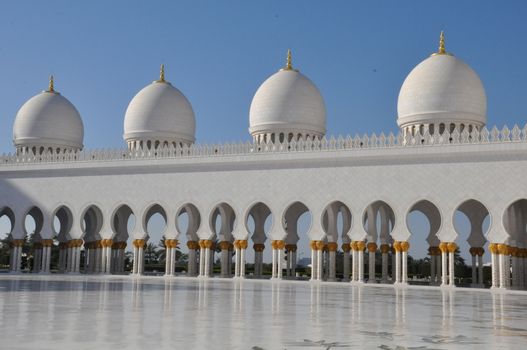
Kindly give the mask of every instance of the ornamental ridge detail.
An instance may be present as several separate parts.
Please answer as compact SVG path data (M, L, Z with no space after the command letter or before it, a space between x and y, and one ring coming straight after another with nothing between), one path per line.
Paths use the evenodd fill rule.
M28 154L4 153L0 158L0 165L20 165L40 163L53 163L132 160L151 159L193 158L200 157L205 158L234 155L250 155L276 153L309 152L319 152L341 150L349 150L420 147L448 147L453 145L470 144L527 143L527 123L521 130L516 124L511 130L506 126L499 129L495 126L490 130L484 127L480 130L474 129L470 132L466 129L461 132L456 128L451 133L445 130L442 134L437 133L431 134L427 131L421 135L418 131L413 135L400 133L396 135L391 132L387 135L383 133L359 136L341 136L310 140L259 143L247 142L216 144L199 144L178 146L168 145L149 150L146 146L131 150L127 148L113 149L96 149L58 153Z

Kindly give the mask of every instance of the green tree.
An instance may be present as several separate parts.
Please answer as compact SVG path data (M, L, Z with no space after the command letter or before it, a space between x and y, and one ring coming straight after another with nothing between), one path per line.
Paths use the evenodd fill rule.
M155 264L159 262L159 254L157 248L157 246L153 243L147 243L146 247L144 248L144 252L145 264Z

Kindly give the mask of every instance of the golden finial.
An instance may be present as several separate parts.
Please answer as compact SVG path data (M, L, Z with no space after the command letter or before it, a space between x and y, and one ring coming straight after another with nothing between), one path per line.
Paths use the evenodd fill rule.
M280 70L290 70L299 71L295 69L294 69L292 65L292 54L290 49L288 49L287 54L286 63L285 67Z
M53 75L50 75L49 79L49 83L47 92L55 92L54 87L54 79Z
M165 69L164 64L161 64L160 71L160 77L158 81L159 82L165 82Z
M444 33L442 30L440 34L440 38L439 45L438 54L444 54L446 53L445 46L445 40Z
M284 69L287 70L292 70L292 56L291 51L292 50L288 49L287 54L286 65Z

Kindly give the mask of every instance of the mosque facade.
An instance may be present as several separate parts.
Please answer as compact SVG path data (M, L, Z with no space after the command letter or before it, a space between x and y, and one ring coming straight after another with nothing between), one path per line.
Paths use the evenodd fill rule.
M60 243L59 272L124 274L124 259L128 238L133 238L133 275L143 275L149 218L160 213L165 220L166 275L175 276L175 254L179 239L186 236L188 257L187 276L212 277L213 250L220 246L221 278L246 278L246 264L254 264L253 278L262 278L263 250L272 250L272 279L295 279L298 240L308 238L311 251L311 281L337 281L337 260L342 266L341 282L408 284L409 214L418 210L430 221L426 238L431 268L429 284L453 288L455 281L455 256L460 239L454 224L454 212L461 211L470 221L469 245L472 258L472 286L483 286L483 255L490 254L493 288L527 289L527 127L487 127L485 90L477 74L460 59L446 51L442 34L438 51L417 65L406 78L400 91L397 105L399 133L338 137L326 136L326 109L322 95L310 79L293 67L290 51L285 66L262 83L251 102L249 127L252 143L205 145L195 143L196 122L192 106L183 93L165 79L163 66L159 79L142 89L129 104L124 119L123 149L85 150L83 144L83 122L75 106L55 90L52 79L48 89L28 100L18 111L13 126L14 153L0 157L0 216L7 216L11 224L9 235L11 240L10 269L14 274L21 271L22 246L28 234L24 222L28 215L35 219L33 272L50 273L51 248L57 239ZM298 220L306 211L312 215L306 238L298 232ZM247 249L254 249L254 261L247 261ZM137 218L134 228L127 225L131 214ZM380 259L381 275L374 274Z

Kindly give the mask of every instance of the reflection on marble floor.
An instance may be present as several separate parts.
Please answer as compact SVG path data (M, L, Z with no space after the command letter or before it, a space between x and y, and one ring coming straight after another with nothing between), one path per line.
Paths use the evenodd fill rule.
M171 349L179 346L191 349L235 349L368 348L387 349L522 348L527 340L527 294L503 294L462 290L446 290L426 288L389 288L335 284L310 284L283 281L279 282L179 279L92 277L54 277L0 276L0 316L1 348L12 349L66 349L75 344L75 349L113 348L117 349L132 348Z

